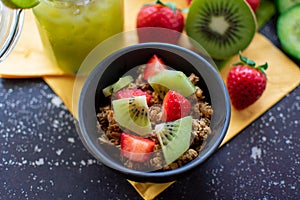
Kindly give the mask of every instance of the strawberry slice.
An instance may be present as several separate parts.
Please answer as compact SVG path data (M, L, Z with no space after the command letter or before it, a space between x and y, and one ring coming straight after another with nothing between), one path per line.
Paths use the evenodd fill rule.
M149 152L150 154L153 150L155 143L153 140L144 138L137 136L125 133L122 133L121 136L121 155L133 161L138 162L143 162L149 159Z
M189 115L191 107L191 103L183 96L175 91L169 90L165 96L163 102L163 112L162 119L167 122L176 120L186 116Z
M144 78L147 82L149 78L149 77L154 75L165 69L167 69L167 68L164 63L162 59L160 58L155 54L150 58L150 59L146 65L146 67L144 73Z
M148 93L144 91L143 91L140 89L130 89L126 88L122 90L119 90L116 94L117 99L125 98L129 98L135 96L141 96L145 95L146 97L147 104L150 105L150 103L152 96Z

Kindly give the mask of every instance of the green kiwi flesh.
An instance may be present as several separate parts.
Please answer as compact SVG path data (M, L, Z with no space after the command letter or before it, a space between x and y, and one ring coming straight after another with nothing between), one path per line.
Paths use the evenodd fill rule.
M161 99L164 99L164 97L168 91L170 89L166 87L159 84L152 83L151 86L154 90L155 91L156 91Z
M300 3L300 0L276 0L276 4L277 10L280 12L278 13L282 13L284 12L295 5L299 3Z
M277 32L280 43L284 51L295 58L300 61L300 4L297 4L283 13L278 17L277 26Z
M183 72L174 70L162 70L161 72L155 75L150 77L148 81L152 88L159 94L161 98L163 98L167 91L170 89L175 91L186 97L192 95L195 91L195 87L191 82L189 79Z
M107 97L120 90L128 85L133 82L133 77L129 75L119 78L119 80L113 84L106 87L102 90L105 97Z
M166 165L168 165L173 162L177 159L186 151L187 151L190 145L192 126L193 120L191 116L187 116L187 117L182 118L175 121L159 124L155 126L155 131L158 137L162 150L165 159Z
M254 37L256 30L256 21L255 14L247 3L243 0L194 0L189 9L186 22L186 30L187 34L191 39L191 43L197 43L203 47L207 51L209 55L215 59L227 59L248 47Z
M125 98L114 100L113 99L112 103L114 114L114 118L118 124L122 127L131 131L141 136L149 135L152 131L152 127L150 121L148 107L146 100L146 96L136 96L138 97Z

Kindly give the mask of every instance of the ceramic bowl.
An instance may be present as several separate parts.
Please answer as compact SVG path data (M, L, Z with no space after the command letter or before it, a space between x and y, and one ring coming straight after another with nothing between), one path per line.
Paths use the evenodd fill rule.
M166 182L176 180L190 172L197 167L198 167L216 151L221 143L228 129L231 114L229 96L225 85L217 69L199 54L197 54L192 51L182 47L165 43L141 43L124 48L115 52L100 62L88 76L80 93L78 108L79 134L82 141L86 148L94 157L105 165L121 174L128 179L141 182ZM185 165L177 169L166 171L141 171L129 169L112 157L112 152L106 148L103 144L101 145L98 140L99 134L97 130L97 122L96 113L100 106L110 103L104 96L102 92L103 88L115 82L132 68L146 63L153 54L159 55L167 65L188 75L193 73L200 77L200 85L208 101L212 106L214 113L211 120L211 126L212 133L207 139L206 145L197 158Z

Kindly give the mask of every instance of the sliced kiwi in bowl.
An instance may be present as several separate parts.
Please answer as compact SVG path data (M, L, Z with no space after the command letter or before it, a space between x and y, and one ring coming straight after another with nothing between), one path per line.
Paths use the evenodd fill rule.
M112 101L112 102L115 118L115 119L119 124L121 126L139 135L146 135L151 133L152 129L150 121L148 108L145 96L136 96L138 97L124 98Z
M252 40L257 29L257 24L255 14L247 3L243 0L194 0L189 9L186 22L186 31L188 36L192 39L192 43L199 43L209 54L209 55L215 59L227 59L248 47Z
M174 70L164 70L159 73L149 78L149 82L152 87L156 91L157 91L161 98L162 98L162 100L166 93L169 89L173 90L181 94L186 97L192 95L195 91L195 87L190 81L186 75L183 72Z
M193 120L191 116L187 116L177 120L156 125L155 127L155 131L158 137L163 153L166 164L167 165L168 165L177 159L186 151L187 151L190 145L191 137L192 126Z
M103 89L103 93L105 97L107 97L120 90L128 85L132 82L133 82L133 77L129 75L119 78L119 80L115 83L108 86Z

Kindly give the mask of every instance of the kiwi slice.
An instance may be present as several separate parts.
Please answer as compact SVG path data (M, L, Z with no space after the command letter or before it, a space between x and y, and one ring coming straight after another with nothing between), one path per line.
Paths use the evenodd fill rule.
M297 4L283 13L278 17L277 26L277 34L283 50L287 53L295 58L299 61L300 61L300 13L300 4Z
M186 97L192 95L195 91L195 87L191 82L189 79L183 72L174 70L162 70L161 72L149 78L148 81L152 88L157 92L158 92L159 96L163 99L167 91L170 89L175 91Z
M298 3L300 3L300 0L276 0L276 6L279 13L283 13L284 12Z
M32 8L36 6L40 3L40 0L2 0L3 3L8 7L14 9L25 9Z
M177 159L186 151L187 151L190 145L191 138L192 124L193 120L191 116L187 116L187 117L182 118L175 121L159 124L155 126L155 131L158 137L159 142L161 146L163 154L165 159L166 165L168 165L173 162Z
M198 42L214 59L225 59L237 54L240 50L244 50L251 42L255 34L257 25L255 15L249 5L243 0L195 0L190 6L186 22L186 31L188 36L192 39L192 43Z
M107 97L120 90L128 85L133 82L133 77L129 75L119 78L119 80L115 83L106 87L102 90L105 97Z
M124 98L112 101L113 108L114 114L114 118L119 125L139 135L144 136L150 134L152 131L152 127L150 121L148 107L146 100L146 96L142 95L144 96L139 96L128 98Z

